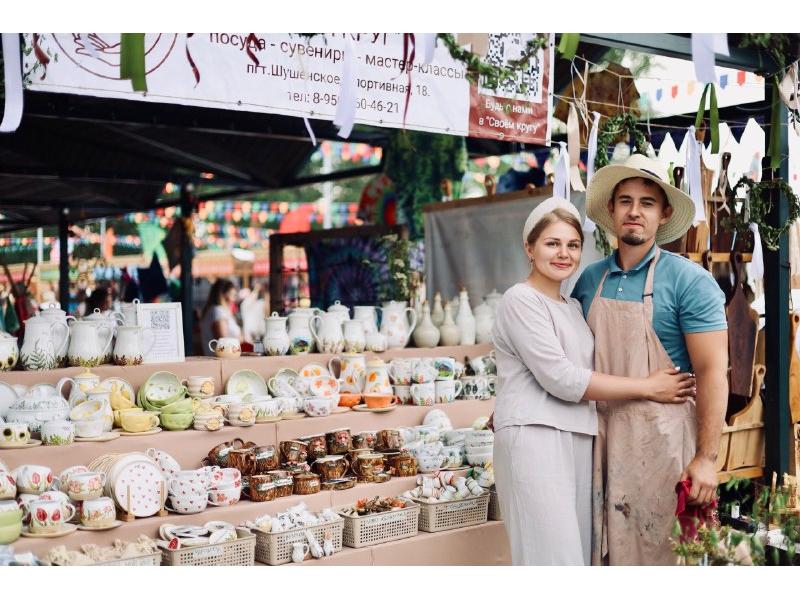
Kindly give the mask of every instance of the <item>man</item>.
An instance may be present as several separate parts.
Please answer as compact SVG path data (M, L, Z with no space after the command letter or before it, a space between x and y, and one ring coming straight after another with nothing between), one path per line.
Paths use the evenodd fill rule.
M642 401L620 402L598 407L601 429L595 443L594 465L593 562L615 565L668 565L676 563L669 541L673 528L676 502L675 486L680 480L691 479L691 503L706 505L714 499L717 484L716 457L727 404L727 329L723 294L709 273L685 258L659 249L658 245L682 237L694 219L694 204L688 196L668 183L667 171L659 162L636 153L623 164L606 166L596 172L587 190L587 216L618 239L618 248L611 256L586 268L571 294L582 303L584 314L595 336L595 370L608 374L636 377L649 375L653 370L675 366L696 375L696 401L669 405Z

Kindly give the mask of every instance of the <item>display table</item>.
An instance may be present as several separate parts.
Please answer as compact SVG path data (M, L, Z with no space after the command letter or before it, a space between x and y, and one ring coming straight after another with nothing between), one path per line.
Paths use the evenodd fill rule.
M0 459L12 469L23 464L39 464L51 468L56 475L69 466L87 463L101 454L117 454L155 447L171 454L186 469L198 467L211 448L222 442L237 438L265 445L344 427L354 432L419 425L431 407L399 406L388 413L348 412L321 418L307 418L254 425L250 427L227 427L215 432L189 430L177 432L166 431L150 436L125 436L106 442L77 442L67 447L41 446L29 449L0 451ZM275 514L303 501L312 510L348 505L363 497L398 495L415 486L415 477L395 478L384 484L360 484L347 491L327 491L305 496L293 495L270 502L258 503L244 499L232 507L210 507L200 514L184 515L171 513L166 516L136 519L110 531L77 531L65 537L50 539L20 538L13 546L16 552L30 551L42 556L51 547L61 545L74 549L85 543L108 545L116 539L133 540L142 534L157 538L159 526L166 522L181 524L201 524L210 520L223 520L238 524L265 514ZM307 564L346 563L404 564L441 563L460 565L510 563L508 545L502 523L489 524L435 534L420 532L416 537L363 549L348 549L326 560L312 560ZM122 367L102 366L91 370L101 377L120 376L138 388L154 371L167 370L182 378L194 375L215 376L218 393L232 373L242 369L253 369L267 379L281 368L298 369L311 361L327 365L332 355L309 354L300 356L266 357L246 357L237 359L191 358L182 363ZM490 352L491 345L484 345L394 350L375 355L387 361L395 357L452 356L461 361ZM434 406L446 412L455 428L468 427L477 417L492 414L494 399L486 401L458 401ZM66 376L73 376L83 369L71 368L50 371L3 373L0 379L11 384L54 383Z

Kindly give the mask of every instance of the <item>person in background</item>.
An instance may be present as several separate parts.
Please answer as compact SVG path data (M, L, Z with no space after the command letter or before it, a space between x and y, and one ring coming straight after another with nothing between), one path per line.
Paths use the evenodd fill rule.
M214 355L208 345L210 340L224 337L233 337L242 340L241 328L235 318L233 312L237 295L237 291L233 283L229 279L221 278L214 282L209 292L208 298L201 314L201 336L202 348L205 355Z
M103 284L99 284L94 290L91 295L87 298L85 314L90 316L96 308L102 313L112 309L113 305L113 294L112 289L109 285Z

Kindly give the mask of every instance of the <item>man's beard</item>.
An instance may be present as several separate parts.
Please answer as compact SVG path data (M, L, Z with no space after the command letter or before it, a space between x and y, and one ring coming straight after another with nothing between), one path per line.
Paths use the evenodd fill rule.
M620 237L621 241L622 241L628 245L632 246L636 246L641 245L645 243L645 239L644 238L633 233L627 233Z

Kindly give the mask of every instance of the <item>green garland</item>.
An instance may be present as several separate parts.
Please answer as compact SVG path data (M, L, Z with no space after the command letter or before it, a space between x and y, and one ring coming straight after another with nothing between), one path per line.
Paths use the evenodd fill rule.
M595 172L601 168L608 165L610 161L607 150L608 146L624 132L633 138L637 152L647 154L647 141L645 136L637 127L636 117L630 113L622 113L615 116L607 118L598 131L597 150L594 165ZM595 229L594 236L597 249L605 255L610 255L612 248L604 230L599 226Z
M517 71L524 70L530 63L531 59L537 55L538 51L547 47L549 40L546 35L537 34L527 42L522 56L518 59L510 60L504 65L498 66L487 63L478 55L464 48L458 44L454 35L450 33L438 33L437 38L442 41L453 59L466 65L467 79L474 84L482 77L484 86L491 89L497 89L502 82L510 78L515 78ZM527 91L527 84L522 84L519 89L522 94Z
M744 205L738 215L734 209L733 215L722 220L721 224L724 228L742 234L748 231L750 222L757 224L763 243L769 250L778 251L781 236L785 234L796 220L800 217L800 200L787 182L781 179L776 179L757 183L747 177L743 176L732 189L734 196L740 188L747 188L749 207L749 220ZM786 221L778 227L774 227L766 222L766 217L772 211L773 201L763 193L770 190L780 190L788 199L789 215Z

